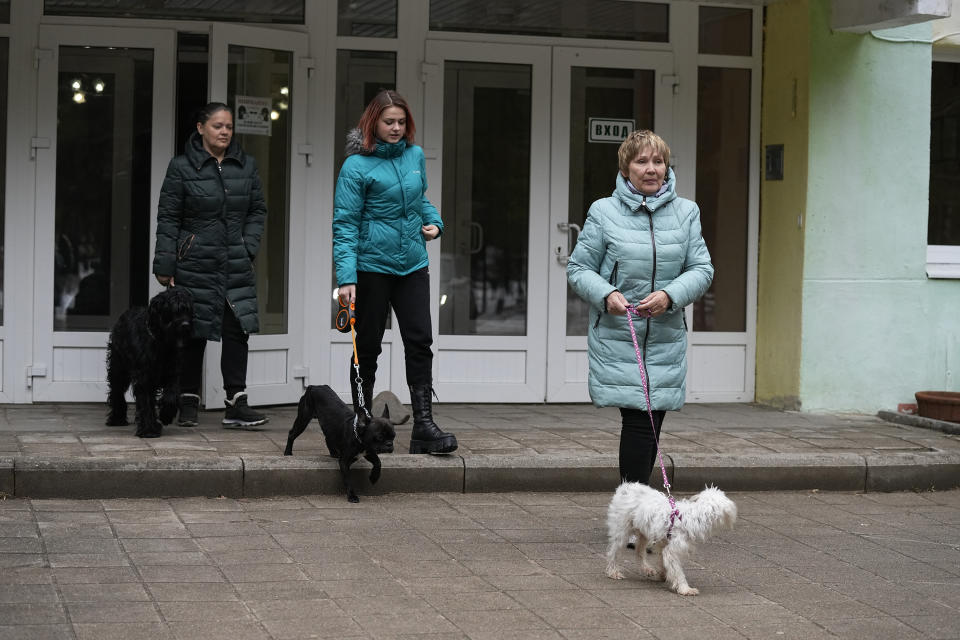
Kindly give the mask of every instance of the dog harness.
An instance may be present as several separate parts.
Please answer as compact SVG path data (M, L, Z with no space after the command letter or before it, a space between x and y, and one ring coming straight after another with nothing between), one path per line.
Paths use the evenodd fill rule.
M670 519L666 537L669 541L676 520L682 520L682 516L670 491L670 485L666 472L653 418L649 388L646 372L638 342L635 328L633 322L633 315L641 316L641 312L632 305L627 305L626 314L640 372L650 424L654 434L654 440L663 480L663 485L671 508Z

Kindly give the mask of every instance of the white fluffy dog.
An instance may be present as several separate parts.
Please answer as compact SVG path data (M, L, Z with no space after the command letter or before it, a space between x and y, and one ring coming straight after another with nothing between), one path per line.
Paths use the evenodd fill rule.
M616 491L609 505L607 518L609 542L607 557L606 575L613 579L624 579L616 560L617 552L625 546L632 535L636 535L636 550L640 560L643 575L667 582L670 589L681 595L697 595L700 591L688 585L681 564L693 549L693 543L705 541L714 529L723 526L732 527L737 517L737 507L721 490L711 486L688 499L675 500L680 516L675 518L670 531L671 509L666 495L646 485L634 482L624 482Z

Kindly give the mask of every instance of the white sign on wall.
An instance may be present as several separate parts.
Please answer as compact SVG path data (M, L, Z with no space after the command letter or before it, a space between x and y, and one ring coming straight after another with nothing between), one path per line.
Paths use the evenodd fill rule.
M620 143L635 129L635 121L631 119L589 118L588 123L588 142L597 143Z
M236 98L234 132L240 134L246 134L271 136L271 99L268 97L238 96Z

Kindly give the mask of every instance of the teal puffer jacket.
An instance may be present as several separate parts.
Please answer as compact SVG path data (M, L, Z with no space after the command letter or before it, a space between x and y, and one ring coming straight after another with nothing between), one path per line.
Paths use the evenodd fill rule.
M668 169L665 192L656 197L633 194L622 175L618 173L614 194L593 203L567 267L568 281L576 293L591 305L592 311L588 335L589 391L595 405L647 409L640 374L626 317L605 313L605 297L618 289L630 303L637 303L653 291L664 290L672 302L667 312L655 318L634 318L638 341L649 378L652 408L656 410L675 410L681 408L685 400L686 359L686 325L682 309L704 295L711 283L714 271L708 250L702 237L699 208L694 202L676 196L674 170Z
M419 146L409 145L403 140L397 143L386 143L378 140L374 151L370 154L362 147L359 129L348 134L347 157L340 171L336 186L333 222L333 251L338 285L356 284L358 270L396 275L405 275L429 265L426 244L421 232L423 225L436 225L442 235L443 225L437 210L426 198L427 183L424 154Z
M245 154L234 138L219 167L216 159L204 149L199 134L195 133L187 140L184 154L174 157L169 164L159 198L156 245L153 274L174 277L175 285L189 290L193 296L195 315L194 330L195 336L220 341L224 304L229 304L245 333L254 333L259 330L258 309L253 262L258 252L266 213L266 207L255 159Z

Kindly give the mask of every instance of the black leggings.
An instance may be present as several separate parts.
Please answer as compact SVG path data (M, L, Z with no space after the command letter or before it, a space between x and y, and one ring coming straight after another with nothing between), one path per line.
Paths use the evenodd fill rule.
M225 302L221 328L222 349L220 362L224 388L227 398L232 398L237 392L245 390L248 356L248 334L244 332L229 303ZM181 392L200 395L203 359L207 340L203 338L192 338L185 343L183 365L181 376Z
M403 276L361 271L357 273L356 328L356 343L360 367L360 373L365 385L373 383L389 310L393 307L404 347L407 385L432 384L432 330L429 299L429 273L426 267Z
M619 455L619 466L621 481L648 484L653 469L657 463L657 446L665 411L657 410L652 411L656 434L656 439L651 427L650 418L646 410L621 408L622 426Z

